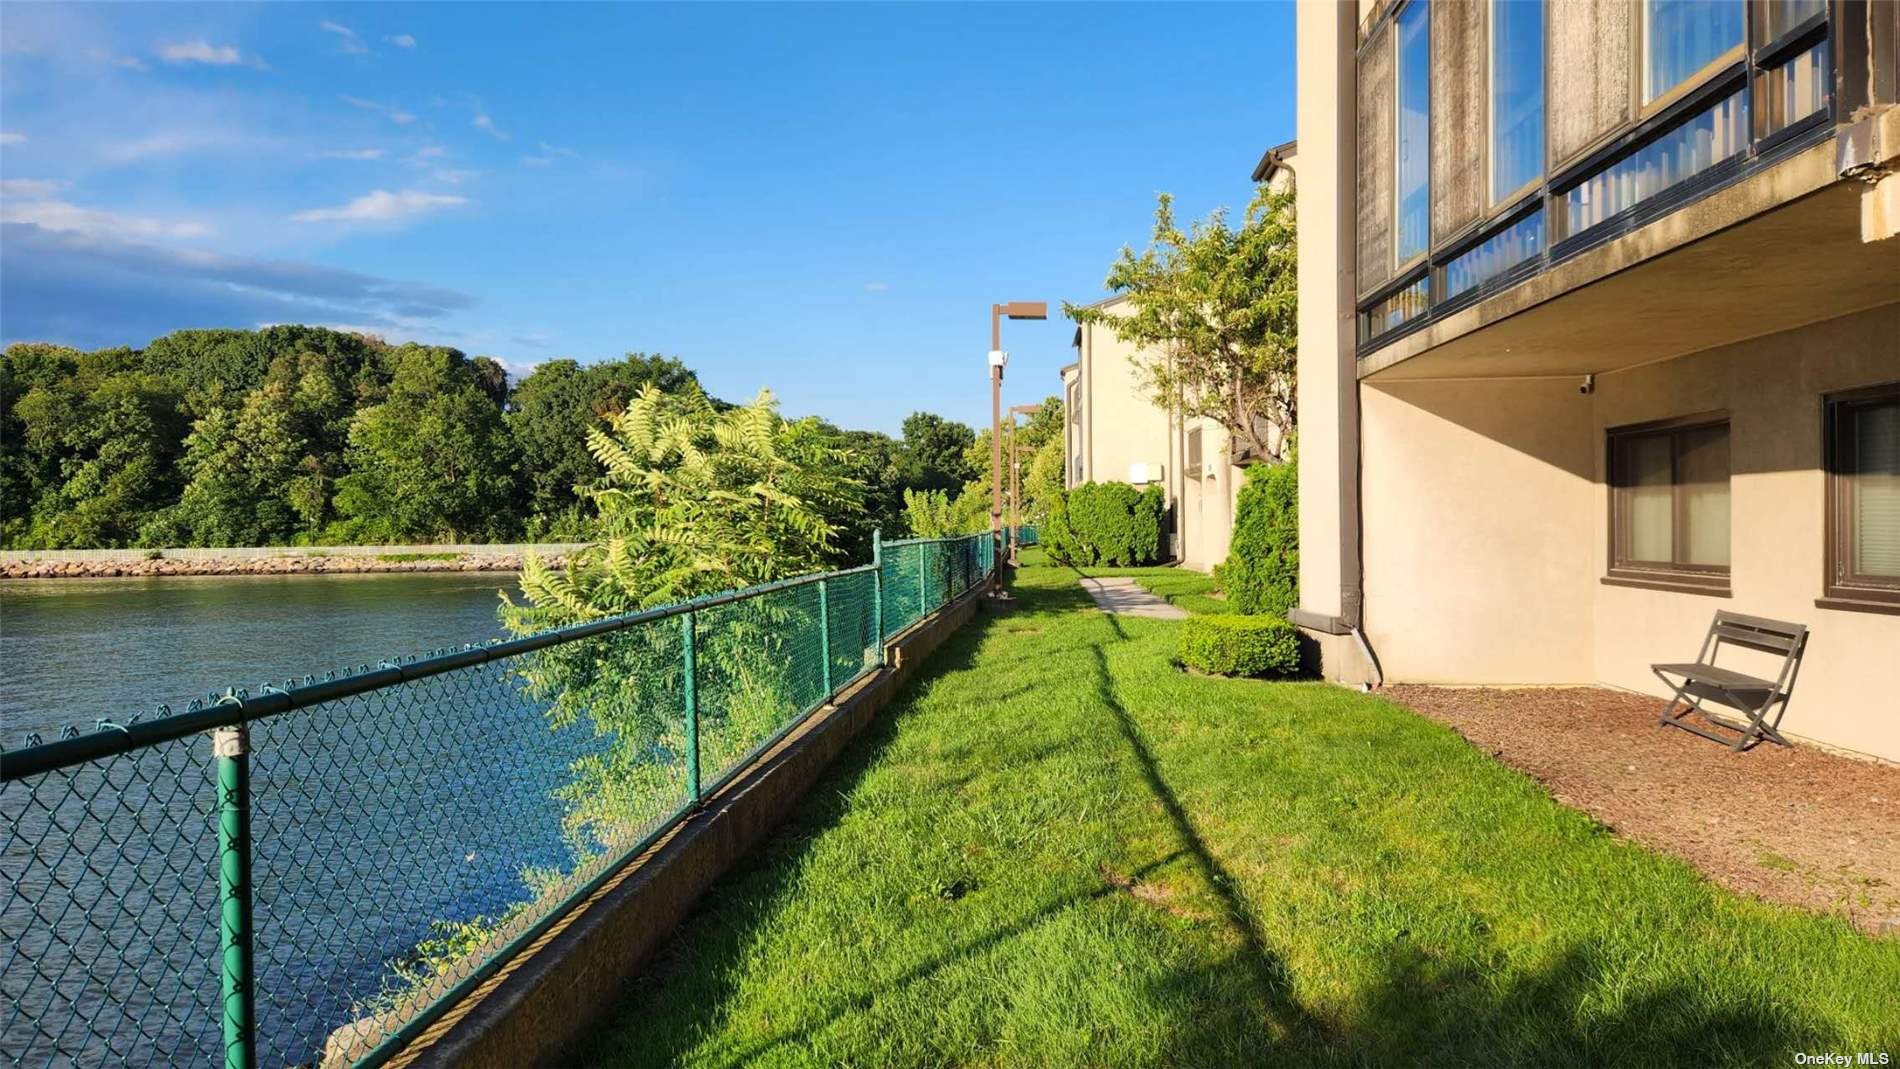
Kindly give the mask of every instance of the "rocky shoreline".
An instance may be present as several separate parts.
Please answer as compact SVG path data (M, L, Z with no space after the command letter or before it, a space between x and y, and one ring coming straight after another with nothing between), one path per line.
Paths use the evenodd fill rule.
M33 560L0 562L0 579L37 579L135 577L393 573L414 572L520 572L524 557L518 554L434 556L410 556L399 554L379 556L310 555L269 557L178 559L162 557L101 560ZM558 565L560 557L542 558Z

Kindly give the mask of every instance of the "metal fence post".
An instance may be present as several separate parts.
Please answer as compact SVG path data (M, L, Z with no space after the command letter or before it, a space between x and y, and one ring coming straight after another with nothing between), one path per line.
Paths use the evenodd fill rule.
M700 758L698 734L699 713L696 686L696 613L689 611L681 615L683 670L685 753L688 798L695 804L700 800Z
M257 1062L255 1044L255 980L252 940L253 925L250 832L250 788L247 727L239 725L217 729L212 738L218 781L218 812L222 1027L225 1069L255 1069Z
M817 583L818 590L820 625L820 648L822 667L823 694L829 698L833 691L832 679L833 675L830 646L830 633L827 580L820 578Z
M919 595L920 619L930 613L929 585L928 580L930 542L923 542L918 545L919 555Z
M883 608L884 600L883 562L881 528L873 528L874 621L875 641L878 653L878 664L883 667L886 662L886 651Z

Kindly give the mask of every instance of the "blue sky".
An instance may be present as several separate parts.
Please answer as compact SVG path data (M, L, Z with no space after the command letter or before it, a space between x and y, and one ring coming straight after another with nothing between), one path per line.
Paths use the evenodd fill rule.
M915 408L986 424L987 307L995 299L1094 300L1117 249L1145 241L1157 191L1173 192L1184 214L1245 205L1253 162L1293 132L1292 5L507 6L503 5L51 6L8 4L0 22L1 338L139 345L173 328L311 321L497 355L517 373L554 356L594 360L637 349L680 356L720 396L744 398L769 385L790 414L816 413L843 425L891 431ZM1054 393L1073 328L1060 320L1005 325L1009 404Z

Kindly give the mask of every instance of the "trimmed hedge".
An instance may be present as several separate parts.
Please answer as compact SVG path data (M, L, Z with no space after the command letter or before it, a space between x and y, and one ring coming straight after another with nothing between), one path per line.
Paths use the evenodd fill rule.
M1253 615L1197 615L1186 620L1181 628L1179 659L1189 667L1213 674L1233 676L1291 675L1298 671L1300 663L1298 632L1286 619L1275 616Z
M1282 464L1249 466L1244 484L1237 496L1235 525L1227 561L1217 568L1215 576L1235 613L1283 616L1298 604L1298 486L1297 464L1290 460Z
M1058 499L1042 532L1045 547L1054 558L1078 565L1136 566L1158 563L1163 557L1164 495L1157 485L1140 492L1126 483L1085 483Z

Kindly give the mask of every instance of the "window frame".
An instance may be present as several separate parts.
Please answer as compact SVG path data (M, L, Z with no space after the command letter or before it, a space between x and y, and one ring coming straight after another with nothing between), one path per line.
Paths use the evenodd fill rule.
M1430 0L1405 0L1393 10L1389 31L1392 35L1392 104L1392 218L1389 244L1392 263L1391 279L1407 275L1430 259L1435 238L1431 223L1432 207L1431 156L1433 144L1431 125L1433 106L1430 83L1434 44L1431 23ZM1425 41L1426 119L1424 145L1424 163L1425 239L1420 251L1409 258L1401 259L1399 253L1401 224L1405 194L1403 183L1404 159L1402 153L1404 142L1402 84L1404 75L1402 23L1410 12L1421 11Z
M1496 194L1496 165L1498 98L1496 83L1497 67L1497 9L1514 0L1490 0L1486 13L1485 41L1486 87L1486 121L1485 166L1486 206L1493 219L1507 206L1515 208L1526 195L1541 188L1549 177L1551 165L1549 139L1549 14L1547 0L1536 0L1542 25L1540 32L1540 80L1539 125L1540 155L1538 174L1502 196ZM1483 229L1493 220L1486 220Z
M1742 9L1742 30L1740 42L1654 97L1649 97L1651 0L1637 0L1636 28L1637 46L1633 56L1638 67L1631 82L1636 98L1635 117L1640 121L1666 110L1679 99L1691 93L1726 69L1742 64L1749 55L1751 27L1755 5L1745 0L1710 0L1714 3L1731 3Z
M1900 577L1860 575L1851 569L1855 556L1853 509L1854 472L1841 470L1846 457L1845 424L1839 417L1848 410L1900 402L1900 380L1826 394L1822 397L1823 470L1826 487L1823 596L1815 602L1820 607L1900 614Z
M1605 481L1608 492L1608 539L1605 584L1643 587L1727 597L1731 589L1731 566L1633 560L1626 556L1629 488L1620 484L1619 447L1635 439L1666 436L1671 440L1672 557L1681 556L1685 537L1685 498L1679 472L1680 456L1675 440L1685 433L1717 427L1727 430L1733 442L1732 422L1728 410L1716 410L1605 429ZM1734 465L1731 452L1729 484L1732 495ZM1729 541L1733 547L1733 523Z

